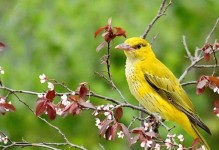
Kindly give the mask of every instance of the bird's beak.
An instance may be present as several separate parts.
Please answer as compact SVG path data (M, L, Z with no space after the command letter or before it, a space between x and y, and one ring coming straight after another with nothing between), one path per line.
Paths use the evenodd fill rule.
M130 50L134 50L134 48L127 44L123 43L118 45L114 48L121 50L130 51Z

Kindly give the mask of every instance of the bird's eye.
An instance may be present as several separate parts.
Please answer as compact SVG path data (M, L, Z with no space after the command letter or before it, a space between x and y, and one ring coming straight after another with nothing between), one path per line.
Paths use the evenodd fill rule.
M140 49L142 45L140 44L139 43L136 47L136 49Z
M141 47L145 47L147 45L141 44L139 44L133 47L136 49L140 49Z

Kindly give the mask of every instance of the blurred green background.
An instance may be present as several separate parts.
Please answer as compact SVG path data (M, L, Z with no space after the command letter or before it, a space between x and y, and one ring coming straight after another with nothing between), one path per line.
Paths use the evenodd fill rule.
M106 82L94 73L96 71L101 72L106 70L106 66L100 64L100 58L106 53L106 49L97 53L95 49L103 40L100 36L94 39L94 32L100 27L106 25L108 17L112 17L112 22L113 26L119 26L126 30L128 37L138 36L142 35L147 26L156 14L160 5L161 1L141 0L130 1L124 0L112 0L108 1L104 0L67 0L63 1L53 0L47 0L43 1L37 0L1 0L0 9L0 41L5 43L7 47L0 55L0 65L5 69L5 74L0 76L3 82L7 87L15 89L36 91L41 92L47 89L47 85L42 85L39 81L39 75L44 73L49 77L61 82L65 82L67 86L74 90L80 82L87 82L92 90L100 94L120 100L122 98ZM193 52L196 47L202 47L206 37L212 28L219 14L218 12L219 0L185 0L183 1L173 1L172 6L167 10L167 15L158 20L147 37L148 42L158 33L160 33L153 43L153 48L158 58L164 62L174 73L178 78L190 63L186 56L185 50L182 41L182 36L185 35L189 49ZM4 116L0 115L0 130L9 136L12 140L19 141L23 140L31 142L63 142L62 137L53 129L38 119L22 104L12 95L9 99L16 106L16 112L13 113L9 112ZM103 138L99 138L97 129L95 126L95 120L90 111L84 111L78 116L69 116L65 118L58 117L56 120L50 122L59 127L74 144L82 145L86 148L94 150L101 149L101 144L106 149L130 149L125 139L117 139L113 141L106 142ZM195 93L195 85L190 85L185 87L203 121L208 125L212 132L212 136L203 133L210 146L215 150L219 145L219 131L218 124L219 120L213 113L213 100L219 97L210 90L198 97ZM111 53L111 68L114 82L131 104L139 105L130 93L126 81L124 73L125 57L122 52L117 51L112 48ZM183 81L197 80L200 74L211 74L212 69L192 69ZM128 126L133 116L138 116L138 112L128 109L124 109L125 114L121 120ZM37 97L19 93L19 97L34 109ZM174 133L182 133L191 145L192 140L179 126L172 131ZM216 38L218 38L219 32L217 27L209 42L213 43ZM125 40L122 36L114 40L112 47ZM91 98L91 101L96 104L103 104L102 100ZM4 97L7 93L1 90L0 95ZM139 142L133 147L138 149ZM161 131L166 135L161 126ZM24 149L35 149L33 147ZM62 88L59 92L64 92Z

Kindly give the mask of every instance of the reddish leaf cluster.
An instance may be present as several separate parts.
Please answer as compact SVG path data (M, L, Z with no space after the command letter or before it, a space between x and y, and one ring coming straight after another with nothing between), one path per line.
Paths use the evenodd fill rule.
M119 122L119 121L121 118L123 114L123 111L121 107L120 107L116 109L114 113L112 112L113 116L114 115L112 119L110 119L107 117L101 122L98 124L100 125L99 134L101 136L105 135L106 140L114 140L117 132L117 130L122 131L129 143L130 143L130 134L128 129L124 124L120 123Z
M157 118L153 117L155 116L151 116L148 118L147 119L142 127L134 128L131 132L136 135L131 139L131 144L135 144L137 141L144 142L153 141L153 138L157 136L155 132L156 131L157 131L158 126L158 122Z
M132 130L132 133L137 135L136 136L135 135L133 139L132 137L131 144L135 144L138 140L142 142L147 141L151 141L153 137L156 137L156 134L152 131L148 131L144 129L146 128L142 127L138 127L140 128L136 128Z
M196 84L196 93L199 95L204 92L205 88L205 87L209 87L209 88L214 90L214 92L218 92L219 94L219 79L218 77L210 76L204 76L204 75L200 77Z
M11 111L14 112L15 111L15 107L11 104L7 102L6 103L6 99L1 97L0 98L0 112L3 116L7 111Z
M95 109L95 108L90 102L86 102L85 99L87 94L89 90L86 88L86 84L84 83L82 83L79 88L78 92L78 96L76 96L72 94L71 93L67 99L67 95L66 98L66 99L61 101L58 105L54 104L55 92L54 90L49 90L46 94L41 97L37 99L36 110L36 116L39 116L45 113L47 114L50 120L54 120L55 119L57 114L62 115L60 116L64 117L69 114L76 115L78 115L82 109L86 108ZM64 101L66 102L63 102Z
M99 51L108 43L109 44L114 38L118 36L122 36L126 38L126 31L124 30L120 27L112 27L111 23L112 21L112 20L110 17L108 20L108 24L106 26L98 28L94 34L95 39L103 30L105 32L102 35L105 41L100 44L97 48L96 50Z
M71 94L68 98L69 101L70 99L70 104L67 105L63 107L63 105L58 105L60 106L62 110L62 114L61 114L63 117L69 114L76 115L78 115L83 108L86 108L95 109L95 108L92 103L88 102L85 101L86 96L89 90L86 87L85 83L82 83L79 88L79 91L78 96L72 95Z
M56 107L54 103L53 103L55 96L55 92L54 90L50 91L50 90L46 93L45 97L44 95L40 98L37 99L36 110L36 116L39 116L46 112L49 118L49 119L54 120L56 117Z
M214 103L214 114L219 117L219 100L215 100Z
M219 50L219 43L214 43L216 44L205 44L203 48L202 49L203 53L204 51L204 57L207 62L210 60L210 54L213 52L215 52Z

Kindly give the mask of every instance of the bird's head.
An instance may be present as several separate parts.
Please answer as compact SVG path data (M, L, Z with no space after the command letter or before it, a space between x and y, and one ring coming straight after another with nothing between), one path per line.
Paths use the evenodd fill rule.
M114 48L121 50L124 50L124 52L127 58L130 59L142 60L143 59L149 59L155 57L155 56L151 48L151 45L145 40L139 37L135 37L127 39L124 43L118 45Z

